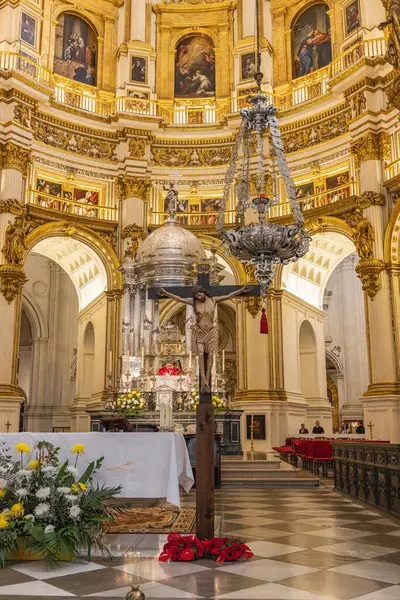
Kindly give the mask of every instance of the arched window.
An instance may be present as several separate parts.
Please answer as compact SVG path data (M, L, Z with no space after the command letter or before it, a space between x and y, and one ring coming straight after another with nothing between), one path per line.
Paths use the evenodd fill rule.
M214 46L211 40L205 36L195 35L187 37L180 41L176 48L175 61L175 97L179 98L210 97L215 96L215 59Z
M55 42L54 73L89 85L96 86L97 53L98 49L97 38L95 33L91 26L84 20L76 14L65 13L61 15L55 31Z
M294 23L292 30L293 70L293 79L309 74L328 65L332 60L332 49L329 10L327 5L320 3L312 6L302 13Z

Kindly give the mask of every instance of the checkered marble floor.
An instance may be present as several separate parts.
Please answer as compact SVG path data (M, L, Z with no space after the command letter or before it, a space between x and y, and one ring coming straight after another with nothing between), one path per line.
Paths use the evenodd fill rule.
M81 598L105 598L112 600L124 598L131 584L139 583L148 600L163 598L175 599L192 598L251 600L400 600L400 524L339 495L328 486L313 489L285 488L226 488L216 492L216 512L221 518L221 533L239 537L249 543L255 555L251 561L218 566L211 562L159 564L156 557L165 540L164 535L111 536L108 542L115 557L111 563L98 558L91 563L80 561L65 563L58 569L49 571L36 563L15 564L0 572L0 597L9 600ZM191 493L183 498L183 506L195 506L195 496Z

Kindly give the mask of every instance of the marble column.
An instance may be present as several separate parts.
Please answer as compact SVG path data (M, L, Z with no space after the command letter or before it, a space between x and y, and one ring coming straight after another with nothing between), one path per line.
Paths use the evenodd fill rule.
M24 275L23 266L18 264L9 264L4 254L0 251L0 266L2 283L7 284L9 295L7 299L0 293L0 432L8 431L14 432L19 430L19 422L20 406L23 399L17 385L17 371L22 295L22 286ZM2 145L2 168L0 172L0 250L3 246L6 238L6 230L10 223L14 224L16 215L24 201L25 183L31 153L12 143ZM11 285L16 287L13 292Z

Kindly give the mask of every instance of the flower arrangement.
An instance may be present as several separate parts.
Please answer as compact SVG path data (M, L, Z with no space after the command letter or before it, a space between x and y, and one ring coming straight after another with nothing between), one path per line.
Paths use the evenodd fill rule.
M19 460L12 460L10 450L0 452L0 566L4 567L8 555L17 555L20 549L24 549L50 564L56 564L60 556L65 555L72 557L78 553L78 549L85 549L89 561L93 547L101 550L106 554L110 554L102 542L103 523L114 519L123 507L111 501L120 493L121 487L110 488L100 487L94 483L94 475L101 467L103 458L91 462L79 478L77 466L79 460L86 450L83 444L76 444L71 452L76 455L74 466L67 461L60 466L59 459L59 449L46 442L40 442L35 446L35 456L24 442L16 445L16 449L20 454Z
M197 560L203 558L212 558L215 562L222 563L226 561L231 562L252 558L253 554L249 547L241 541L235 538L230 538L226 537L200 541L196 536L182 536L177 533L171 533L168 537L163 549L159 557L159 562L190 561Z
M129 392L120 394L116 400L112 401L110 408L110 410L114 412L119 416L123 417L131 415L136 415L141 413L145 408L145 400L141 395L140 391Z
M223 411L221 410L226 410L227 406L227 401L217 394L213 394L212 397L212 403L214 408L214 412ZM193 389L191 393L192 397L192 399L193 407L196 408L199 403L199 393L197 389Z

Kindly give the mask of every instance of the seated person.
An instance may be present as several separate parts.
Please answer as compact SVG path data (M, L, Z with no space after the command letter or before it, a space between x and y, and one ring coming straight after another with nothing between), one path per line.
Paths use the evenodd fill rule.
M359 422L357 427L356 429L356 433L359 434L365 434L365 428L362 422Z
M323 427L321 426L319 421L317 420L314 427L313 428L312 433L315 434L323 434L325 433Z
M301 427L299 431L299 434L308 434L309 432L307 428L306 429L304 422L303 424L302 422Z

